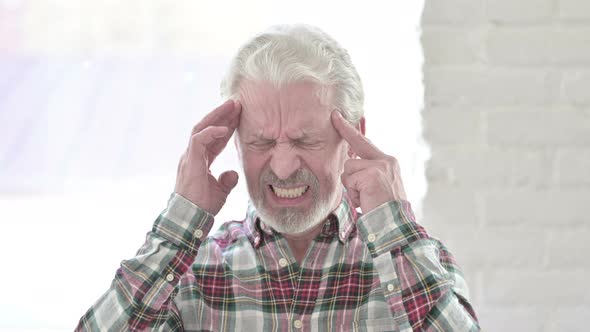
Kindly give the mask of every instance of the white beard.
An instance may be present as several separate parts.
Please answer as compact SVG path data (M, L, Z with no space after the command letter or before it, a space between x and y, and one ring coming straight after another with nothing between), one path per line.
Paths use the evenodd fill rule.
M250 196L259 216L264 223L271 227L279 233L296 234L304 232L313 228L323 222L336 206L339 195L343 189L342 184L338 180L334 190L330 191L327 197L319 197L319 182L315 176L307 169L302 169L286 180L279 180L270 170L266 170L261 176L259 188L261 192L254 195L250 191ZM269 184L278 183L284 186L286 185L299 183L309 183L311 192L313 204L310 208L286 207L272 210L266 209L264 202L264 197L263 188Z

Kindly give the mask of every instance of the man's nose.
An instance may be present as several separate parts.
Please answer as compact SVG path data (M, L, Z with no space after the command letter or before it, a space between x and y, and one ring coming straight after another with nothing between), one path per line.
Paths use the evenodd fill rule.
M301 164L299 156L290 144L277 144L271 158L270 165L271 170L281 179L284 180L288 178L296 171L300 168Z

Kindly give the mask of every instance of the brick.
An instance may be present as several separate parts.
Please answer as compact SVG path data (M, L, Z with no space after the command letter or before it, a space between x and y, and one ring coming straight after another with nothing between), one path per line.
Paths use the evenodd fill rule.
M427 66L424 71L425 93L426 105L453 105L504 106L517 104L524 105L544 105L557 99L556 92L561 81L553 72L540 70L506 68L492 69L457 66L449 66L431 67Z
M472 190L469 189L450 187L451 186L431 184L429 187L423 203L424 219L425 224L454 225L472 225L479 224L481 219L481 213L477 196Z
M485 225L495 226L510 227L521 225L536 227L546 226L551 227L561 227L587 224L590 213L590 205L588 199L589 194L587 190L571 190L555 189L538 191L524 190L512 190L508 188L504 190L492 190L482 195Z
M501 23L506 22L510 23L517 22L521 22L546 21L552 17L555 10L554 0L520 0L516 1L510 0L487 0L486 2L487 16L490 21Z
M511 27L509 28L497 28L489 31L486 42L487 58L491 64L510 65L579 65L590 64L590 27L573 27L554 29L550 27ZM512 3L521 3L516 0Z
M464 27L460 28L444 26L427 27L427 26L423 28L421 38L424 53L424 57L427 64L472 64L482 62L483 56L483 49L485 37L485 33L483 28Z
M543 245L545 236L543 231L539 229L502 229L484 228L476 229L460 227L456 227L445 235L445 242L456 257L461 267L472 270L477 269L516 268L541 268L544 263L546 254Z
M454 176L450 167L443 162L439 161L444 158L444 154L439 153L438 148L430 153L432 153L431 159L426 162L425 169L425 175L428 183L433 183L451 185L453 182ZM436 153L437 157L433 157ZM443 156L441 157L437 156Z
M483 278L485 286L483 290L483 300L486 305L503 305L508 306L531 305L539 305L540 303L555 304L562 306L583 304L590 302L590 292L586 291L585 286L590 276L590 271L579 270L559 271L546 271L515 269L495 270L485 274Z
M538 147L557 146L575 147L579 146L584 147L590 144L590 113L568 108L542 111L538 110L507 110L487 113L487 143L493 146L507 146L511 147L520 146Z
M588 259L588 240L590 237L590 230L585 230L563 230L553 231L549 233L549 238L547 246L548 258L548 266L552 269L582 268L589 269L590 267L590 259ZM586 194L590 197L590 191Z
M482 0L448 0L442 1L438 0L424 1L424 9L422 17L422 22L424 25L436 23L468 23L472 24L483 23L485 18L484 8Z
M537 306L531 306L521 307L509 306L493 307L483 305L475 308L480 322L480 325L484 331L543 331L545 312Z
M467 147L437 147L433 149L431 158L427 164L427 176L431 181L473 188L504 187L520 187L543 188L551 186L553 179L553 154L542 150L492 148L486 149L476 146ZM431 173L435 178L430 177Z
M565 20L590 20L590 2L586 0L559 0L559 15L560 19Z
M431 158L426 165L426 175L428 180L432 183L443 184L471 188L477 188L490 182L494 182L505 183L509 182L510 170L509 164L501 160L494 160L494 165L487 165L482 170L481 165L483 152L477 147L444 147L435 145L436 148L431 151Z
M590 86L590 70L580 71L568 72L564 74L563 83L563 94L562 99L566 102L577 104L581 104L590 105L590 95L588 87Z
M586 318L590 316L590 305L587 303L583 305L566 307L559 306L553 310L549 316L549 322L546 331L573 332L578 332L586 329L588 323Z
M480 112L448 108L431 107L427 107L427 109L423 114L423 134L425 139L436 144L451 144L462 145L481 144L483 140L481 115Z
M584 148L582 149L566 149L558 152L558 178L559 184L570 186L585 186L590 188L590 148Z
M433 0L425 2L422 39L425 59L424 73L425 103L423 133L431 148L431 158L425 167L429 186L424 202L425 227L432 234L441 238L449 247L465 272L483 329L493 331L578 331L584 329L590 310L590 293L583 287L590 276L588 249L590 203L589 171L590 126L590 0L485 0L483 13L480 1L472 3ZM474 16L466 18L466 9Z

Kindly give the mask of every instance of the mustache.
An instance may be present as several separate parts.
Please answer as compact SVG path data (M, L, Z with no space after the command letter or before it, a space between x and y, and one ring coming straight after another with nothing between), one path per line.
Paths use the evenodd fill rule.
M319 187L319 182L317 178L309 169L305 168L301 168L296 171L292 174L286 179L280 179L270 168L266 168L263 172L260 177L260 181L261 187L267 183L273 185L280 186L284 186L282 187L303 183L310 184L311 187Z

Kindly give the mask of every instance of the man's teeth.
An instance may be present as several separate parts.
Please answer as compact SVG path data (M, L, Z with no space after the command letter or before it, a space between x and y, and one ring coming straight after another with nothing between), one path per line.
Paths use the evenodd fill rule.
M308 186L303 186L295 188L289 188L289 189L272 186L271 186L274 192L278 197L283 198L296 198L302 195L306 192Z

